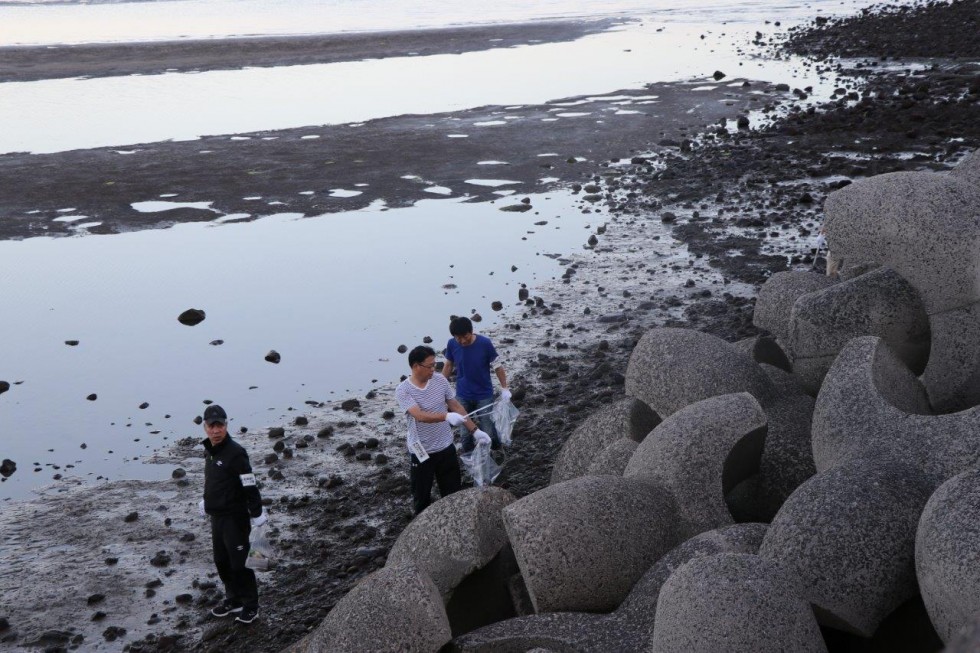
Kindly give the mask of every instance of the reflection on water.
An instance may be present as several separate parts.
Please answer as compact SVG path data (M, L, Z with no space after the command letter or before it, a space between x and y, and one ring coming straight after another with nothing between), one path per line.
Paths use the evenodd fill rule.
M720 68L729 75L813 87L815 96L829 96L836 81L809 70L800 73L797 59L773 61L753 60L738 52L760 25L735 28L701 24L675 24L664 30L652 23L631 25L621 31L593 35L571 42L456 54L270 68L88 79L64 79L0 84L0 152L50 152L108 146L114 147L167 140L193 140L204 136L323 125L349 124L353 130L363 121L407 114L425 115L491 105L538 104L567 97L642 88L647 83L707 78ZM582 100L580 110L558 114L569 120L587 116L588 100ZM492 129L507 122L503 119L473 123L481 129ZM466 138L463 129L449 138ZM244 140L247 136L230 136L230 140ZM683 56L663 56L673 52L683 52Z
M303 402L362 395L377 381L386 385L408 369L397 345L418 345L427 334L439 345L448 335L448 316L477 310L485 317L481 329L497 323L491 301L516 306L519 284L560 276L561 267L542 253L578 251L587 238L587 217L573 208L570 194L531 195L534 211L523 214L500 212L495 204L432 199L407 209L351 212L304 219L287 213L244 224L201 223L116 235L0 242L0 312L4 317L4 338L0 339L1 379L24 382L0 396L1 456L17 461L19 471L0 486L0 498L22 495L34 484L50 482L54 473L96 476L150 475L161 472L122 464L181 437L201 435L192 418L201 413L205 398L221 402L239 425L255 428L282 423L287 407L304 408ZM177 316L187 308L203 308L207 319L193 328L178 323ZM478 239L481 247L459 248L464 233ZM282 353L278 366L263 360L270 348ZM548 228L530 226L545 218ZM42 464L42 472L32 472L34 461Z

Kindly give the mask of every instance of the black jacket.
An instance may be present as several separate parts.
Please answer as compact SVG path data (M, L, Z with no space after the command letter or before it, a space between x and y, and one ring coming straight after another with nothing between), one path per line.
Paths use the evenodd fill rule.
M218 446L212 446L210 440L205 439L203 443L206 450L204 499L206 513L213 515L225 515L239 513L248 513L250 517L257 517L262 513L261 499L245 448L227 436Z

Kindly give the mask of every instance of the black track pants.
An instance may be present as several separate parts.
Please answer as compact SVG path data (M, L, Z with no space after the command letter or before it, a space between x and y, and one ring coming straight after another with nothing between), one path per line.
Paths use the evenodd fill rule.
M455 446L451 444L446 448L437 452L429 454L429 458L424 462L420 463L415 455L411 454L410 478L414 512L419 515L431 502L431 494L433 481L437 482L442 498L461 489L461 474Z
M241 605L246 608L258 608L258 594L255 574L253 570L244 566L249 552L250 521L247 513L227 515L211 516L212 541L214 561L220 578L224 585L227 600L237 605Z

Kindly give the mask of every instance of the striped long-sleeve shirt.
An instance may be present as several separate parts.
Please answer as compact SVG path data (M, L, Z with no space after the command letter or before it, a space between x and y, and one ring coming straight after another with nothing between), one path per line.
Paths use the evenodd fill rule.
M448 422L428 423L421 423L409 414L408 410L417 405L425 412L444 412L448 410L447 402L455 398L455 394L445 377L437 373L431 377L424 388L416 387L409 378L400 383L396 390L396 398L406 417L408 428L408 444L417 439L428 454L443 450L453 442L453 432Z

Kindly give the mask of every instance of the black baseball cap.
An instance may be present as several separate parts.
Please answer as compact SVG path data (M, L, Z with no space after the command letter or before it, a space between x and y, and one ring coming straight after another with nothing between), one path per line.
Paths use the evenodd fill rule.
M204 422L209 425L213 423L227 424L227 416L225 410L220 405L214 404L210 404L204 412Z

